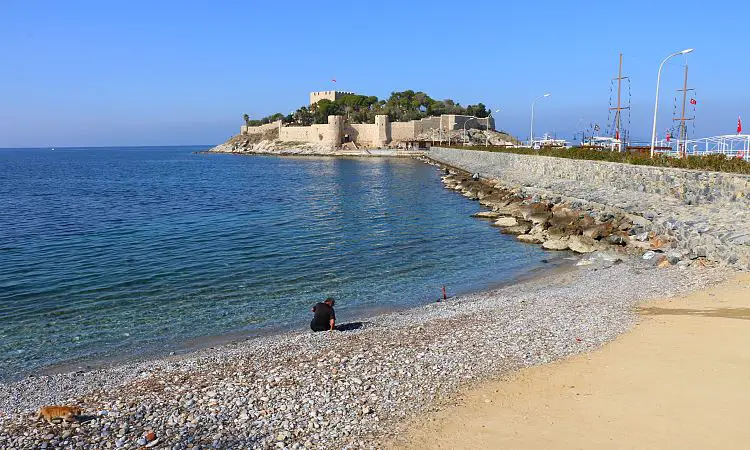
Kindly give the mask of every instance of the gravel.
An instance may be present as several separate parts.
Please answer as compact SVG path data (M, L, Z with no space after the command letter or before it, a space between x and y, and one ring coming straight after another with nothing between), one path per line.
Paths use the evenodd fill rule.
M635 321L634 304L648 298L673 296L719 282L727 272L703 267L658 269L633 260L620 263L588 256L587 264L550 272L509 286L364 320L364 327L348 332L318 333L299 331L252 339L192 353L84 372L33 377L0 386L0 449L74 448L79 449L133 448L371 448L397 431L401 422L427 411L468 384L524 367L544 363L595 348L630 328ZM80 423L49 425L35 419L35 410L42 404L76 404L84 408Z

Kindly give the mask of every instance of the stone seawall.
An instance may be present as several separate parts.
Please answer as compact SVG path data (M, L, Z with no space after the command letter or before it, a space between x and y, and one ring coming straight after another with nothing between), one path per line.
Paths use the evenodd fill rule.
M514 189L521 189L526 195L546 198L561 197L587 205L595 209L607 209L644 217L644 229L657 234L669 236L678 248L688 251L695 257L702 257L746 270L750 269L750 176L721 173L558 158L433 147L427 155L433 160L474 173Z

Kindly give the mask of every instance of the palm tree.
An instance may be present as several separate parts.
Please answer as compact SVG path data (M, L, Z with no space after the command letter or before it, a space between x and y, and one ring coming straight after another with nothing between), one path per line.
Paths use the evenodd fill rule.
M243 117L244 121L246 126L250 126L250 116L248 114L244 114Z

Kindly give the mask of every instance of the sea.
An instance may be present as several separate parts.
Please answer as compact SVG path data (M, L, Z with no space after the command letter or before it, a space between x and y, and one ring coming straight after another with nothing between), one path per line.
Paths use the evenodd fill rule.
M337 319L342 323L382 311L396 311L438 300L444 285L449 296L492 288L539 269L550 256L537 247L521 244L484 221L469 217L481 206L441 186L439 170L414 159L245 156L199 153L209 146L177 147L0 149L0 380L7 381L59 367L184 350L187 343L223 336L248 336L308 328L311 305L330 296L336 299Z

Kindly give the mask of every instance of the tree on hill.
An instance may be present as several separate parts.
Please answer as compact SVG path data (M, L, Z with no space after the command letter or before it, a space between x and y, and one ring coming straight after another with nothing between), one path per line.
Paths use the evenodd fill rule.
M246 126L250 126L250 118L248 114L244 114L243 116L243 120L244 120Z
M247 125L260 125L281 119L286 123L301 126L308 126L312 124L327 124L329 115L344 115L350 123L374 123L376 115L382 114L387 115L391 121L407 121L445 114L456 114L477 116L482 118L489 116L490 112L483 103L464 107L450 99L439 101L434 100L427 94L421 91L406 90L399 92L392 92L389 98L385 100L380 100L375 96L370 96L351 94L344 95L333 101L327 99L321 100L309 107L303 106L290 115L285 116L279 113L254 121L244 116Z

